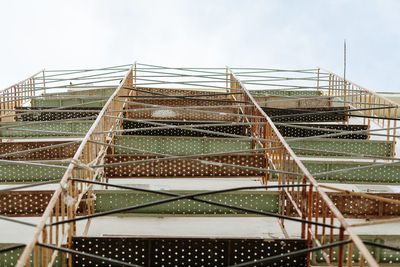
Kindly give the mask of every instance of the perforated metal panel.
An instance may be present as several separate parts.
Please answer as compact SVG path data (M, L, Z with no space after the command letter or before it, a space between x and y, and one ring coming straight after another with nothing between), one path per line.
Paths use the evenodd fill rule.
M328 107L332 106L333 97L329 98L318 98L314 96L311 97L307 96L291 97L289 98L285 96L254 96L255 101L261 106L265 107L278 108L290 108L294 109L301 108L311 108L324 107Z
M399 266L400 260L400 252L381 248L370 245L366 245L367 249L370 251L371 255L375 258L377 262L383 266ZM386 245L398 248L400 245L400 238L397 232L395 235L373 236L363 235L359 235L360 239L374 242L375 243ZM359 263L359 251L356 246L353 245L352 250L352 257L354 265ZM313 260L315 264L326 262L319 251L314 254ZM336 246L333 250L333 262L337 263L338 249ZM348 245L344 245L344 258L347 259L348 257ZM335 236L333 238L333 242L337 242L339 237ZM329 237L326 237L326 242L329 242ZM346 235L344 240L349 239Z
M52 121L50 122L43 122L25 125L27 124L25 122L7 123L0 123L0 127L5 126L11 126L14 128L6 129L0 129L0 137L25 137L48 136L69 136L84 135L89 130L93 123L93 121L72 121L62 122ZM41 130L41 132L33 131L35 130ZM12 129L15 128L16 130Z
M335 124L298 124L298 126L302 126L320 128L324 130L312 129L304 129L286 126L284 125L276 125L280 133L285 137L303 137L323 135L327 134L338 133L334 131L323 131L326 129L331 129L343 131L360 131L369 129L367 125L357 125ZM337 136L329 137L327 138L348 139L367 139L369 134L358 133L353 134L349 134Z
M24 247L20 247L14 249L2 252L0 252L0 266L5 267L14 267L16 264L24 249ZM64 253L60 252L59 252L52 266L57 267L67 267L66 255ZM2 249L6 249L14 246L19 244L17 244L0 243L0 250ZM33 252L30 259L30 266L36 267L33 262L33 257L32 255L36 252ZM39 254L43 253L42 252L41 248L39 248ZM39 261L39 265L36 266L42 266L42 262ZM52 252L51 249L50 252Z
M199 98L223 99L227 99L230 97L227 95L221 95L221 93L226 93L222 91L220 92L211 91L199 90L178 89L170 88L156 88L136 87L140 90L148 91L154 93L158 93L175 96L175 95L180 96L195 96ZM156 94L153 94L145 92L137 91L136 94L140 96L153 96Z
M272 240L252 239L213 239L191 238L129 238L117 237L113 238L109 237L73 237L73 248L77 250L144 266L227 266L269 257L306 248L306 241L298 239L276 239ZM286 257L273 263L254 265L257 266L306 266L306 259L304 255L294 257ZM75 266L114 266L104 262L97 262L87 257L75 256L73 260Z
M252 94L250 95L260 96L267 95L286 96L317 96L321 95L321 92L317 90L250 90L248 91Z
M191 107L196 106L225 106L231 104L228 102L202 101L185 99L174 99L166 98L162 99L158 98L152 99L145 99L137 98L132 101L153 105L167 106L163 108L133 111L128 112L128 118L159 120L178 120L201 121L238 121L238 116L227 115L226 113L238 114L240 109L232 104L232 107L208 108L199 107L201 108L194 108L201 111L193 111ZM153 108L150 106L145 106L133 103L127 106L130 110L135 109ZM187 107L184 109L172 109L167 107Z
M273 121L280 122L313 122L336 121L346 121L348 116L342 111L347 110L342 107L313 108L303 109L291 109L277 108L261 107L264 111ZM295 115L293 114L305 114L303 115ZM321 113L328 111L330 113ZM308 115L305 113L314 113ZM332 111L338 111L336 113ZM292 116L286 116L288 115L294 115Z
M67 92L47 93L42 95L45 96L61 96L72 95L70 96L79 95L99 96L109 96L115 91L117 87L113 87L115 88L102 88L90 89L78 88L80 89L75 88Z
M366 140L335 139L316 138L314 139L306 140L291 141L287 139L290 146L295 152L298 155L326 156L337 157L349 157L349 155L339 155L331 152L340 152L371 155L390 157L393 149L393 143L390 141ZM309 151L301 150L301 148L308 149L320 150L324 152ZM350 156L353 158L357 158L357 156Z
M65 173L66 169L60 168L46 167L40 166L36 166L21 164L10 164L0 163L0 183L15 183L39 181L46 181L50 180L61 179L63 174Z
M238 121L238 117L233 115L227 115L231 113L234 114L239 114L239 109L235 107L230 108L217 108L209 109L214 113L201 112L197 111L193 111L186 109L167 109L169 108L154 110L143 110L133 111L127 112L127 117L130 118L137 119L160 120L177 120L200 121ZM138 109L143 108L142 106L130 106L131 109ZM208 111L202 108L201 111Z
M185 159L175 159L177 160L159 161L155 161L143 163L135 163L127 165L111 166L105 168L105 174L107 178L131 178L138 177L145 178L160 177L158 178L167 177L181 178L188 177L211 177L215 178L222 177L235 177L260 176L265 173L261 171L239 168L229 167L207 164L202 162ZM200 160L210 161L261 168L265 168L266 160L263 154L232 154L221 156L199 157ZM156 156L148 155L109 155L105 157L107 163L111 163L142 160L158 158Z
M98 97L84 98L80 97L62 98L57 99L56 97L46 98L47 97L32 99L31 102L33 107L48 107L46 108L55 107L69 106L80 105L82 107L103 107L106 102L108 98L107 96L103 97ZM90 102L97 102L95 103L88 103ZM82 104L86 104L85 105L81 105ZM98 102L101 101L103 102Z
M386 218L391 217L400 216L400 205L395 204L391 204L384 202L371 199L360 196L356 196L350 195L346 193L334 192L327 192L327 194L332 201L342 214L347 218L368 218L372 219L379 218ZM314 218L318 210L319 217L322 217L323 213L326 213L328 217L331 212L322 208L322 201L319 197L318 202L314 201L313 204L313 216ZM400 200L400 194L390 193L377 193L371 194L370 195L382 197L396 200ZM298 214L295 210L291 204L290 206L290 216L298 216ZM316 199L314 193L314 200Z
M321 182L330 182L353 183L362 183L395 184L400 184L400 166L386 166L382 167L377 167L364 169L360 169L351 171L329 174L322 176L315 176L316 179ZM334 170L338 170L351 168L355 168L361 166L366 166L373 163L344 161L303 161L303 163L308 170L313 174Z
M186 107L199 106L220 106L218 105L224 106L228 105L233 104L227 101L211 101L214 99L210 98L209 99L211 100L195 100L188 98L189 99L171 98L134 98L134 97L130 100L137 103L142 103L154 105L171 106L176 107L181 107L188 106ZM132 105L136 106L138 105L133 104ZM131 108L131 105L128 107Z
M45 209L50 199L53 194L53 191L10 191L8 192L0 192L0 214L6 216L41 216Z
M138 136L120 136L115 139L115 144L132 148L165 154L182 155L201 154L208 153L227 152L232 151L247 150L251 149L252 141L238 139L226 138L210 138L188 137L160 137ZM115 154L143 154L131 150L120 148L115 148Z
M233 192L215 194L197 197L197 198L214 202L261 211L276 213L279 211L279 192L255 191L239 191ZM182 199L180 200L145 208L128 211L123 213L130 213L154 215L226 215L231 216L248 214L246 212L203 203L189 199ZM172 197L158 194L130 190L96 190L95 212L102 212L122 208L144 204L171 198ZM195 194L203 191L165 191L168 192L182 195Z
M66 109L69 111L41 111L44 107L32 107L28 108L19 108L19 111L17 111L17 121L48 121L59 120L79 118L92 117L96 117L102 108L98 107L82 107L78 108L70 107Z
M12 191L0 192L0 214L4 216L17 217L26 216L28 217L41 216L45 210L54 192L50 190L36 190L32 191ZM78 207L77 214L82 215L86 213L86 202L83 200Z
M161 136L181 136L204 137L225 137L222 135L215 134L174 128L167 129L160 129L148 130L129 132L124 133L124 135L138 135ZM246 126L238 125L228 125L224 126L211 126L197 127L193 129L199 129L239 135L246 135ZM156 127L155 125L146 123L129 121L123 121L123 129L135 129L152 127ZM191 121L193 122L175 121L158 121L168 125L178 125L187 126L205 124L212 124L212 122L199 122Z
M4 157L0 157L1 158L8 159L23 160L21 159L30 160L43 160L60 159L71 158L74 156L75 152L79 146L79 142L74 144L68 144L63 146L52 148L45 149L21 154L17 154L13 156ZM0 155L10 153L32 149L35 149L43 147L66 143L68 142L51 142L47 141L45 142L4 142L0 143Z

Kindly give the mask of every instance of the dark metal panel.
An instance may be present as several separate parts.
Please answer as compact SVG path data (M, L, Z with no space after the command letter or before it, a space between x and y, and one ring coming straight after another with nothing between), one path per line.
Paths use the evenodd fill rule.
M325 131L326 129L330 129L344 131L360 131L369 129L367 125L357 125L335 124L299 124L296 126L302 126L319 128L322 130L316 129L305 129L287 126L285 125L277 125L279 132L285 137L305 137L322 135L336 133L338 132L333 131ZM331 138L350 139L368 139L368 133L353 133L355 134L350 134L331 137Z
M161 129L147 130L131 132L125 132L124 135L137 135L160 136L180 136L203 137L224 137L224 136L216 134L193 131L184 129L174 128L167 129ZM246 126L238 125L228 125L224 126L211 126L197 127L193 129L199 129L224 133L240 135L246 135ZM157 127L153 124L139 122L127 121L123 121L123 129L138 129L142 128ZM161 121L162 123L170 125L181 126L186 126L206 124L212 124L212 122L185 121L184 121Z
M101 109L101 107L72 107L64 108L69 111L40 111L46 109L57 108L55 107L20 107L16 113L17 121L44 121L63 120L68 119L83 118L97 116Z
M297 109L287 109L277 108L261 107L267 115L270 116L273 121L280 122L313 122L336 121L346 121L347 119L346 113L342 111L347 110L343 107L333 107L319 108ZM293 115L295 114L303 114L301 115ZM293 116L287 116L291 114Z
M12 191L0 192L0 214L4 216L17 217L27 216L32 217L37 216L41 216L45 210L54 192L50 190L43 191L36 190L38 191ZM82 201L79 206L77 214L83 215L87 210L85 201Z
M73 237L73 249L134 264L145 266L223 266L232 265L295 251L306 248L306 241L299 239L273 239L269 240L257 239L221 239L199 238L135 238L113 237ZM286 258L274 263L255 265L258 266L306 266L306 258L304 254L299 256ZM78 256L73 256L73 262L74 266L113 266L103 262L96 262L89 258Z

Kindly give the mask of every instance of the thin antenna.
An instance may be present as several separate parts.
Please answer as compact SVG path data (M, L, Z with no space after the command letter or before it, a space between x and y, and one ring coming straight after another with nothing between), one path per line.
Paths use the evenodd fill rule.
M344 39L344 81L346 81L346 39Z

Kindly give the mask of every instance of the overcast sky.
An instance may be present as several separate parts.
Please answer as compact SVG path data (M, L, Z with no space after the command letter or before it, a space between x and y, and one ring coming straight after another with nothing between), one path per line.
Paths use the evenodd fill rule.
M49 69L99 67L137 62L169 66L252 67L290 68L306 68L323 67L339 74L343 74L343 40L347 39L347 75L348 79L374 91L400 91L400 5L400 1L393 0L361 1L274 1L270 0L258 1L208 0L189 1L136 1L132 0L86 1L9 1L1 0L0 5L0 88L4 88L44 68Z

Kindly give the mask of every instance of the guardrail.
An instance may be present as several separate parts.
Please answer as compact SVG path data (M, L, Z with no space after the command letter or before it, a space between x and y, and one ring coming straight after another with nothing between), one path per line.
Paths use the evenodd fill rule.
M15 121L15 114L14 110L18 108L23 106L31 97L35 95L35 90L36 80L39 75L44 74L44 70L38 72L26 79L7 88L0 90L0 121Z
M386 128L387 134L387 141L392 140L394 146L395 142L395 138L400 105L387 98L350 81L346 80L342 77L330 71L322 69L318 69L317 89L325 96L340 96L343 101L344 105L350 105L353 109L358 109L357 113L362 115L364 124L370 126L372 121L382 128ZM319 74L324 74L329 75L329 81L322 83L319 79ZM392 156L396 155L393 152Z
M44 248L42 244L60 247L67 242L68 247L72 247L72 238L76 233L76 222L71 222L60 225L48 225L54 222L62 221L66 219L74 219L78 208L82 200L86 200L87 210L89 214L93 213L92 185L78 181L71 181L72 178L78 178L84 180L103 180L103 169L91 167L101 163L106 154L107 146L103 144L112 142L114 133L110 131L120 129L122 122L123 110L125 103L112 100L121 95L126 96L131 95L133 91L126 88L132 88L133 84L133 67L131 67L118 87L106 103L80 145L60 182L59 186L55 191L39 223L31 240L26 246L16 266L21 267L29 264L30 259L33 253L33 266L50 266L55 261L58 251L56 250L52 251L48 248ZM89 219L84 230L87 231L91 221ZM111 110L120 110L117 116ZM72 257L69 257L69 264L72 265ZM36 244L41 240L41 248ZM114 115L111 117L104 115Z
M283 214L290 215L289 210L293 207L302 219L315 222L314 224L303 222L301 224L301 237L307 239L307 246L310 248L313 242L318 247L324 245L325 236L329 236L331 241L336 233L339 237L339 241L343 241L345 232L349 235L349 239L359 250L361 255L360 264L366 260L370 266L378 266L376 261L358 236L350 227L344 217L315 179L308 171L300 160L295 154L281 135L272 121L256 102L249 92L232 71L229 70L230 86L227 91L231 93L242 93L232 95L235 100L246 101L254 106L238 104L242 113L249 116L245 119L251 126L251 136L269 140L264 142L258 141L257 143L253 142L253 147L260 146L265 148L266 164L271 173L266 172L263 182L267 184L269 175L278 175L278 184L309 184L308 190L306 187L295 187L282 189L285 193L281 203L282 207L281 209ZM344 255L344 245L340 245L337 257L338 266L342 266L346 261ZM329 254L323 252L324 257L327 262L333 262L333 254L331 248ZM310 267L311 256L310 252L307 258ZM347 262L352 262L354 258L348 257ZM339 222L340 226L335 226L335 220ZM322 219L323 225L317 225ZM281 220L282 228L284 228L284 222ZM328 220L330 227L325 226ZM320 216L320 208L324 211Z

